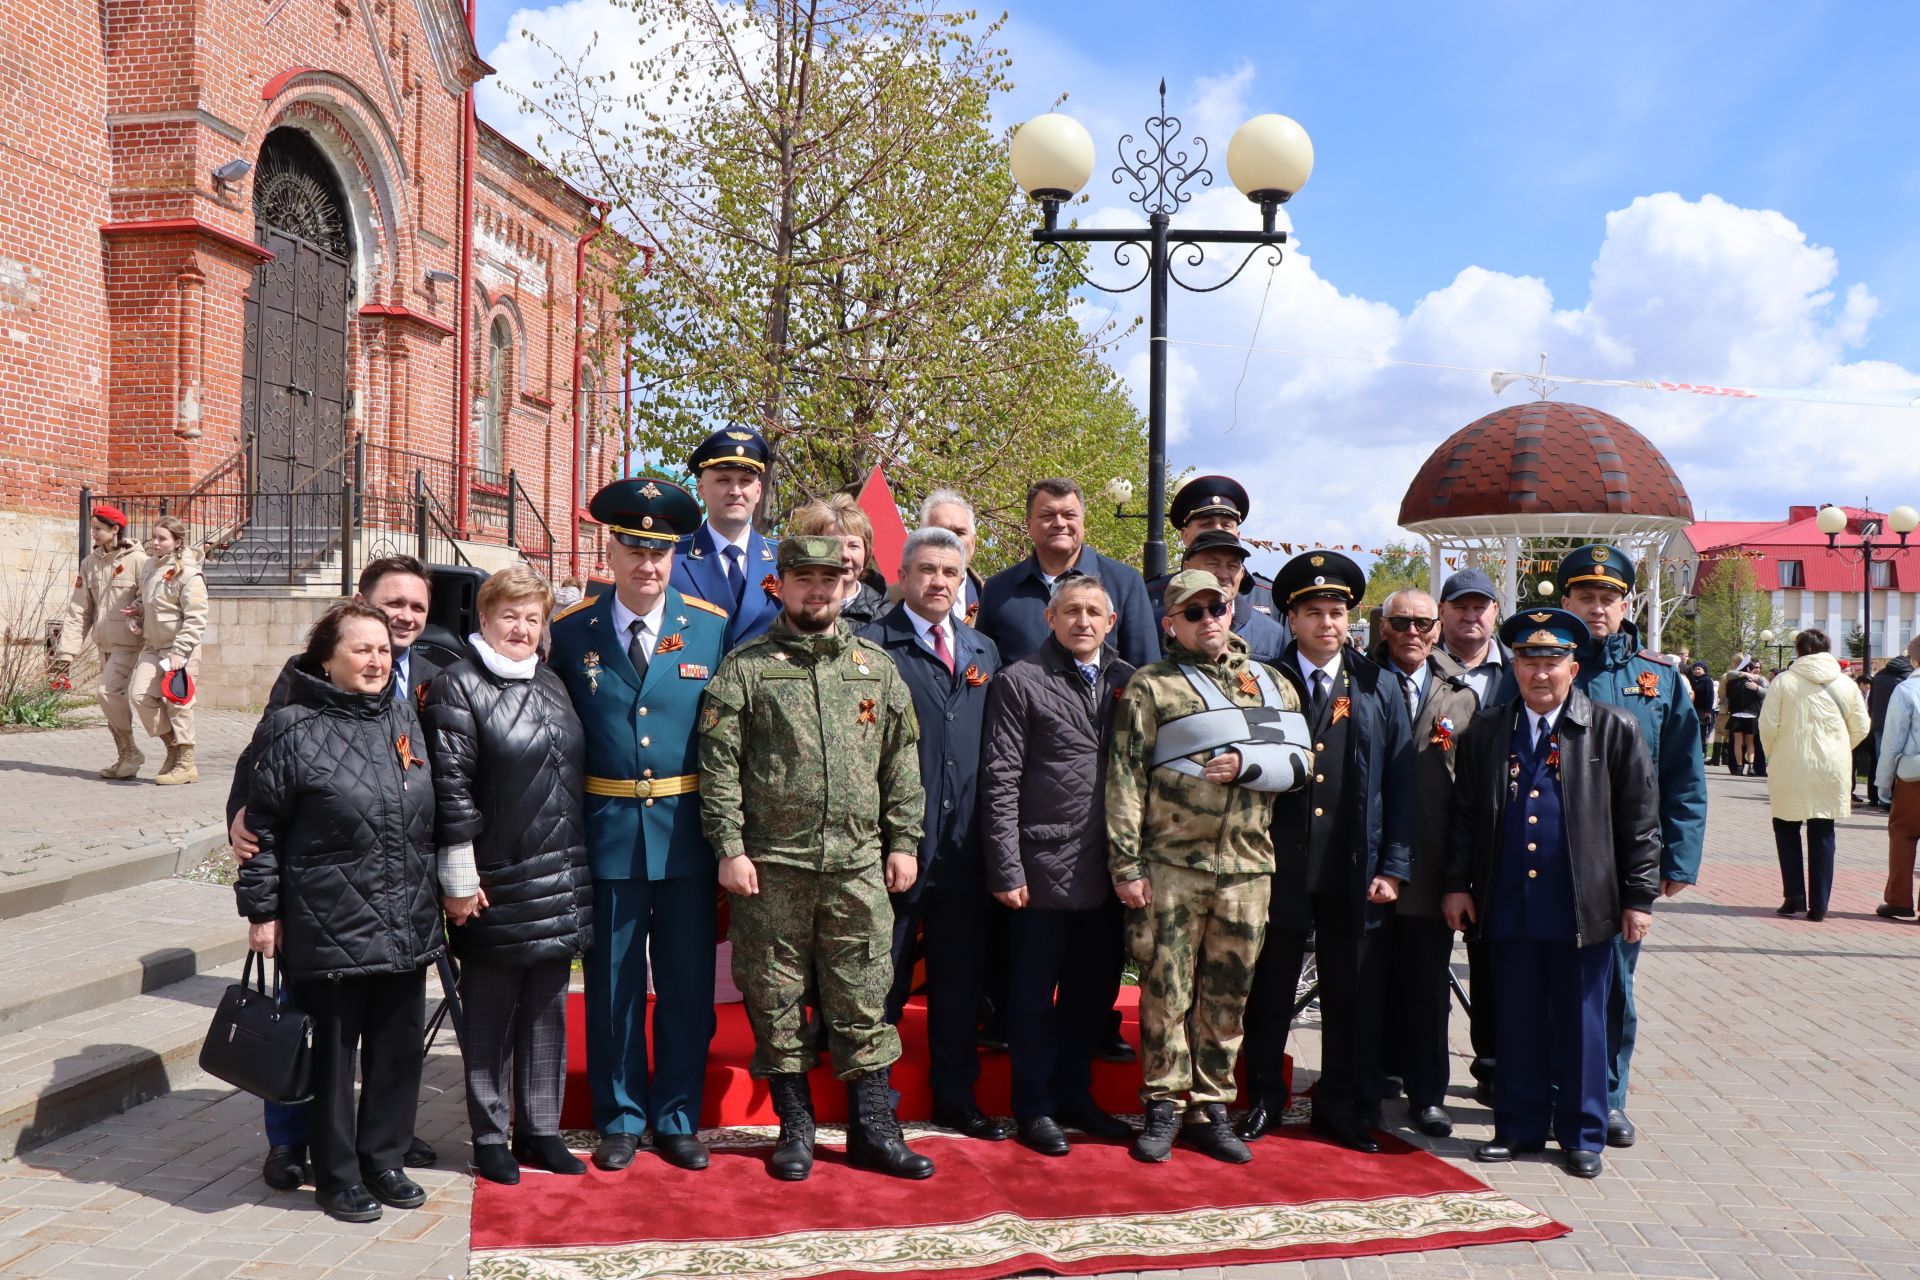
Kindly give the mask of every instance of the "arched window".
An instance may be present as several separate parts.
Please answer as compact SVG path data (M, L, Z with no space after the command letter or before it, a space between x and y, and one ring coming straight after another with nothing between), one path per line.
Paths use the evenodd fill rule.
M595 425L598 420L598 401L599 379L593 366L582 363L580 385L576 394L576 439L578 480L575 501L577 507L585 507L601 480L594 472L598 452L598 435Z
M482 483L499 484L504 482L504 437L510 387L510 372L512 353L512 334L506 319L501 317L495 320L489 332L485 401L476 464Z

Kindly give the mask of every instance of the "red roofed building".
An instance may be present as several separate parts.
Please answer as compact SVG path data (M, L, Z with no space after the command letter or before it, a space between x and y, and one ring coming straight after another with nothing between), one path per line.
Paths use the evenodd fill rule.
M1819 506L1791 506L1785 519L1774 521L1704 521L1691 525L1684 535L1701 562L1694 591L1713 561L1735 554L1750 557L1760 589L1771 594L1775 633L1782 635L1811 627L1827 632L1837 652L1845 654L1846 638L1859 623L1867 574L1858 550L1862 533L1872 525L1876 543L1872 581L1871 650L1877 661L1898 652L1920 629L1920 538L1903 550L1896 535L1888 532L1885 513L1847 507L1848 527L1832 550L1816 524Z

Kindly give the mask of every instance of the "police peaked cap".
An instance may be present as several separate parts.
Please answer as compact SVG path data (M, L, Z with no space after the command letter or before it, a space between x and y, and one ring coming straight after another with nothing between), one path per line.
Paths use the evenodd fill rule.
M1625 593L1632 593L1636 579L1636 567L1632 559L1617 547L1604 544L1588 544L1569 552L1561 561L1556 572L1556 588L1562 597L1575 586L1593 584L1609 587Z
M611 536L630 548L643 546L670 547L697 529L702 518L699 504L684 487L658 478L636 477L611 482L596 493L588 506L591 517L606 526Z
M765 472L770 456L769 446L763 436L754 428L736 426L723 428L709 435L694 451L688 461L688 470L696 476L714 466L734 466L758 472Z
M1274 577L1272 592L1277 603L1284 609L1314 598L1331 598L1343 600L1350 608L1358 605L1366 592L1366 575L1352 559L1338 552L1327 550L1313 550L1293 556Z
M1173 495L1170 505L1169 518L1178 529L1197 516L1209 513L1227 514L1239 521L1245 521L1250 511L1250 501L1247 491L1240 483L1226 476L1209 475L1190 478L1182 483Z

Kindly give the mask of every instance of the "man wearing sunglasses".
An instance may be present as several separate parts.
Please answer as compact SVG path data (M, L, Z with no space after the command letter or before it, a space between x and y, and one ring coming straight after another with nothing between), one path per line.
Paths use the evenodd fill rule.
M1412 874L1400 893L1388 931L1385 1063L1404 1080L1409 1119L1430 1138L1451 1135L1452 1121L1444 1106L1449 1078L1448 1022L1450 1007L1448 976L1454 936L1441 911L1441 881L1446 852L1447 823L1438 820L1419 823L1414 836ZM1415 808L1424 817L1450 813L1458 745L1480 704L1457 664L1435 646L1441 629L1435 602L1426 591L1405 587L1388 596L1383 605L1384 634L1373 657L1396 678L1406 700L1413 729Z
M1379 1151L1371 1132L1380 1122L1384 927L1410 871L1414 816L1412 739L1406 702L1395 679L1351 646L1349 610L1365 593L1366 576L1349 557L1316 549L1289 560L1275 580L1276 599L1283 603L1294 638L1278 669L1300 697L1313 731L1314 771L1306 786L1275 806L1274 840L1279 865L1273 884L1268 941L1255 970L1247 1012L1247 1076L1252 1103L1238 1133L1251 1141L1279 1124L1288 1097L1285 1048L1309 933L1315 937L1323 1025L1321 1073L1314 1094L1313 1129L1324 1138L1356 1151Z

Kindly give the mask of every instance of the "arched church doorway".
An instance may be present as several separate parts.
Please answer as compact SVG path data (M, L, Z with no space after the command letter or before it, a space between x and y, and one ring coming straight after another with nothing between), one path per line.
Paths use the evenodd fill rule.
M329 522L327 503L280 496L339 492L337 486L315 476L342 475L347 401L347 325L353 289L350 208L337 170L307 133L285 126L269 132L261 148L253 189L256 240L275 256L256 270L246 301L242 401L257 526L288 529Z

